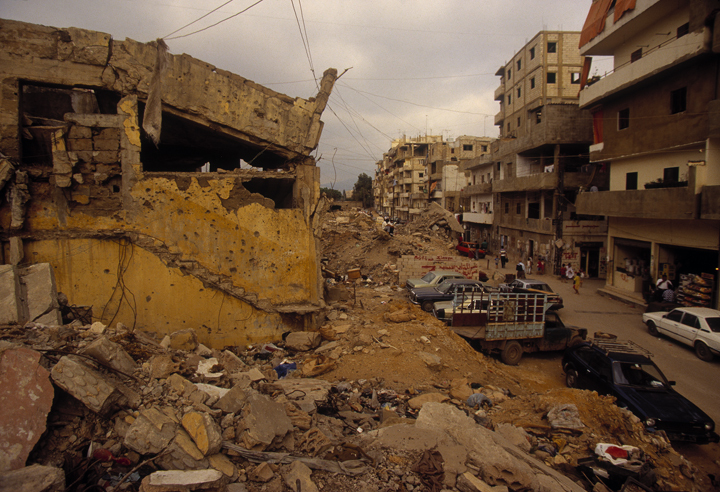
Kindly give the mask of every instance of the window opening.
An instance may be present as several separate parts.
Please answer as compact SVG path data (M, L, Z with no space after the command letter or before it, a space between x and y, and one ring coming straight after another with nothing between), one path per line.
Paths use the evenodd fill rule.
M547 75L547 83L550 84L555 84L556 82L556 73L554 72L548 72Z
M557 42L548 42L547 47L547 52L550 53L556 53L557 51Z
M629 112L629 108L621 109L618 113L618 129L620 130L627 129L629 126L629 121L630 117Z
M631 53L631 63L633 63L641 59L642 57L642 48L640 48Z
M628 172L630 173L626 173L626 190L637 190L638 174L637 172Z
M671 91L671 114L675 114L680 113L686 111L687 107L686 108L687 102L686 100L687 96L687 90L685 86L681 88L673 91Z

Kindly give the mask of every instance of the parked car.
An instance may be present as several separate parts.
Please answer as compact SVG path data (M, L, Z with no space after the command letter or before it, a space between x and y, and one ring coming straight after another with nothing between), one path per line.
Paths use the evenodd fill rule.
M485 287L482 281L466 279L448 279L435 287L422 287L410 290L410 299L412 303L420 305L424 311L431 312L435 302L446 300L452 300L455 296L474 291L481 292Z
M562 361L568 387L592 390L604 395L610 395L616 398L616 404L629 410L641 420L648 431L664 430L670 440L694 442L700 444L720 441L720 436L714 432L715 425L712 419L700 409L672 388L674 381L668 381L652 360L649 352L629 341L601 340L595 338L589 342L585 342L572 347L566 351Z
M694 348L698 358L705 361L711 361L715 355L720 355L720 311L708 308L696 307L675 308L669 312L651 312L643 314L643 321L647 326L650 333L654 336L663 334Z
M486 254L486 251L480 248L480 244L476 242L472 242L460 241L456 247L456 250L464 256L469 257L469 251L471 250L475 251L476 249L478 252L478 258L485 258Z
M411 278L406 281L406 288L410 290L421 287L433 287L450 278L466 278L462 274L457 272L444 270L437 270L426 273L422 278Z
M561 296L555 293L549 285L543 281L531 279L517 279L507 284L500 284L498 288L502 292L527 293L542 293L547 294L548 300L551 304L551 309L557 310L563 308L564 302Z

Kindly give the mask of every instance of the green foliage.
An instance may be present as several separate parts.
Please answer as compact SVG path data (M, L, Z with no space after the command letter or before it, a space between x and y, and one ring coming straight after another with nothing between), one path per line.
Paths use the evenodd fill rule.
M321 193L326 193L327 197L335 200L342 200L343 198L343 194L338 190L333 189L329 188L325 188L321 187L320 190Z
M353 200L362 201L364 209L374 206L374 200L372 184L372 179L367 174L363 173L358 176L358 179L353 188Z

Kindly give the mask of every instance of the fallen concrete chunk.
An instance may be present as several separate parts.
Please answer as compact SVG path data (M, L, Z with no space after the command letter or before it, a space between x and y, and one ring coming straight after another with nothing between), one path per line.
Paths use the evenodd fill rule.
M230 374L243 371L247 369L247 365L236 355L228 350L224 350L220 356L220 362L226 370Z
M99 414L108 413L121 396L121 392L100 374L81 362L73 356L63 356L53 368L51 374L55 384L83 403L91 410Z
M585 427L580 418L578 408L573 404L563 404L552 408L547 415L548 420L553 429L561 429L580 430Z
M246 448L257 450L263 450L270 446L276 439L280 440L293 429L292 423L286 413L283 404L279 403L264 395L258 394L251 394L248 398L247 402L242 411L243 418L238 425L237 434Z
M170 343L169 347L176 350L194 351L198 346L197 336L194 330L190 329L176 331L169 335L170 339Z
M211 416L205 413L195 412L188 412L183 417L181 422L183 427L188 433L204 456L214 454L220 451L222 444L222 431L220 427Z
M171 377L171 375L179 369L179 363L175 363L170 355L154 355L149 361L150 376L155 379L165 379Z
M303 379L285 379L274 381L271 387L282 389L288 399L294 401L302 411L312 414L317 410L317 403L321 403L326 401L332 385L328 381L317 379L305 378Z
M312 480L311 478L312 470L300 461L294 461L291 465L283 477L287 486L291 488L295 492L318 492L318 488Z
M440 357L435 354L430 353L421 351L416 353L417 357L421 359L429 368L433 369L437 369L441 368L442 364Z
M293 332L288 335L285 340L285 349L293 351L308 351L314 349L319 346L322 340L321 334L318 332L310 332L304 331L302 332Z
M468 471L457 477L456 488L462 492L507 492L508 488L505 486L491 486L478 478Z
M212 468L222 472L231 480L237 479L238 473L237 468L233 463L228 457L221 453L216 453L218 454L211 455L207 457L209 463Z
M42 354L26 348L10 346L12 348L0 348L0 471L14 470L23 468L31 451L45 430L47 417L51 409L54 395L54 389L49 377L50 373L38 363Z
M259 464L255 469L251 470L247 477L254 482L269 482L274 476L274 471L268 463L264 462Z
M140 413L137 419L133 422L128 430L124 440L124 445L142 455L151 453L155 454L165 449L175 436L178 425L167 415L158 409L154 407Z
M417 410L422 408L425 403L432 402L444 402L450 399L447 395L440 393L426 393L419 396L413 398L408 401L408 405L412 408Z
M132 357L118 344L113 342L103 335L83 349L80 353L92 357L99 362L113 369L122 373L131 375L137 367L137 365Z
M151 474L143 479L140 490L143 492L180 492L202 490L224 490L224 487L227 483L227 478L223 473L213 469L182 471L178 470L164 471L158 471Z
M226 413L238 413L244 405L247 399L247 396L254 390L247 390L239 386L235 386L231 389L215 403L214 407L219 409Z
M507 423L501 423L496 426L495 432L500 434L512 443L527 452L531 451L532 445L528 439L529 437L528 433L523 429Z
M200 376L211 379L217 379L221 378L225 374L222 372L212 372L212 368L218 364L218 359L214 358L204 359L199 361L197 369L196 374Z
M20 277L13 265L0 265L0 324L17 324L24 321L21 312L21 304L17 293L20 293Z
M0 473L0 492L63 492L65 489L65 475L62 469L49 466L44 466L35 464L28 467Z
M24 297L27 303L27 308L29 316L27 320L50 326L58 326L62 325L62 319L57 300L57 292L54 275L54 268L48 263L39 263L21 270Z
M178 429L175 437L162 454L155 462L160 468L167 470L199 470L209 468L209 462L195 444L190 436L182 429Z

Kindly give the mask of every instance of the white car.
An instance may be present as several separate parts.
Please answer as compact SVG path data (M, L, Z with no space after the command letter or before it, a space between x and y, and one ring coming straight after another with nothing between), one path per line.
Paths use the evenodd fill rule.
M676 308L669 312L652 312L643 314L643 321L652 335L664 334L694 348L698 358L705 361L711 361L714 355L720 355L720 311L708 308L694 307Z

